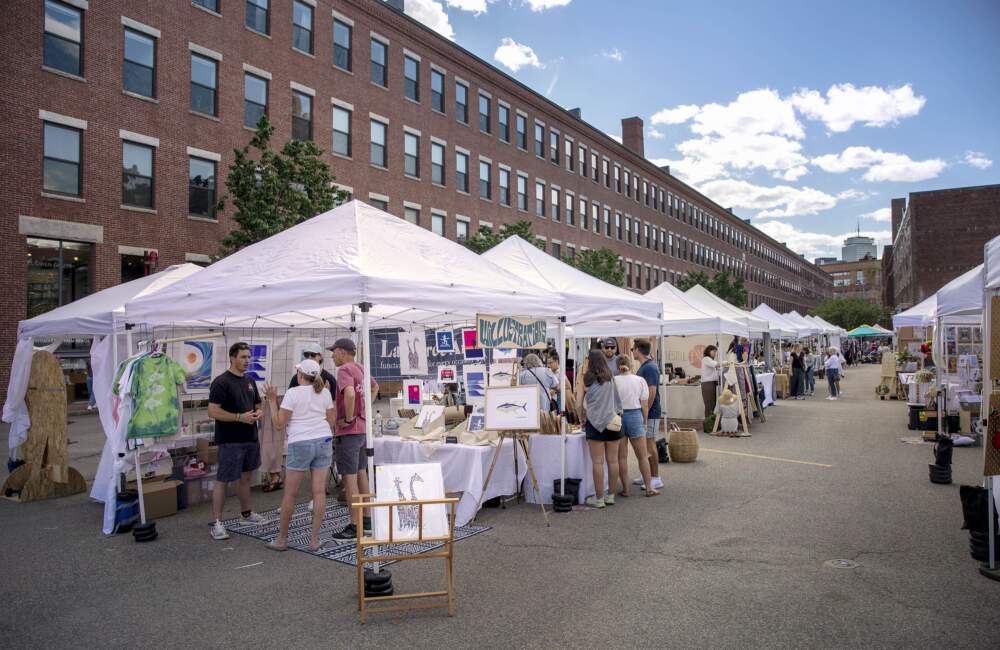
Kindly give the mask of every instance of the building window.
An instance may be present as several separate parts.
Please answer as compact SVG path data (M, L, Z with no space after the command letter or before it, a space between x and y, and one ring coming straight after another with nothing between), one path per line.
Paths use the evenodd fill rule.
M126 141L123 144L123 162L122 203L126 205L152 209L154 205L154 178L153 174L154 158L153 147L132 142Z
M124 90L147 97L155 97L155 75L156 41L153 37L130 29L124 29L124 49L123 84Z
M524 150L527 150L526 129L526 117L517 113L516 120L517 148Z
M192 53L191 58L191 98L190 110L212 116L216 116L217 61Z
M574 146L572 140L564 140L564 152L566 168L568 171L573 172L575 165L573 151Z
M219 0L192 0L192 3L216 13L219 13Z
M622 241L622 223L621 214L616 212L615 217L615 235L617 240Z
M602 173L603 183L605 187L610 188L609 160L603 158L602 163Z
M293 91L292 114L292 138L301 141L312 140L312 130L311 107L312 97L304 93Z
M550 191L551 215L554 222L559 222L561 217L560 200L560 190L557 188L551 188Z
M566 226L575 226L574 205L574 200L571 195L567 195L565 203L566 209Z
M559 133L550 130L550 161L555 164L559 165Z
M625 226L625 231L626 239L627 243L632 243L631 220L629 217L626 217L624 222Z
M646 247L650 249L649 225L645 223L643 225L643 241ZM637 244L639 243L637 240Z
M582 144L578 148L578 156L580 172L581 176L586 177L588 176L587 167L587 156L586 149Z
M216 161L191 156L189 160L189 203L188 214L203 217L215 219L216 214L215 188L216 184Z
M120 255L120 281L123 283L143 278L149 274L150 270L145 254L120 254Z
M389 207L388 203L389 202L383 199L375 198L370 195L369 198L369 203L374 207L387 213Z
M440 185L445 185L445 149L444 145L434 142L431 145L432 183Z
M81 243L47 239L27 238L27 318L34 317L89 295L90 291L91 261L91 245Z
M498 116L499 136L502 141L506 142L510 142L509 125L509 108L500 103L498 106Z
M639 179L637 175L633 175L633 191L637 202L639 199Z
M352 67L352 26L334 18L333 25L333 65L346 71L351 71Z
M456 82L456 119L461 122L467 124L468 122L468 87L462 83Z
M624 177L625 193L628 198L631 198L631 176L630 171L626 169L624 172Z
M440 236L444 236L444 226L445 216L438 214L432 214L432 218L431 229L433 233Z
M387 168L386 141L386 136L387 128L386 124L375 120L371 120L370 125L370 164L380 167Z
M644 206L649 207L649 187L647 181L643 180L642 184L643 202Z
M468 176L468 154L460 152L456 152L456 177L457 189L462 192L467 193L469 189L468 184L469 181Z
M386 66L387 56L387 45L380 41L373 38L371 41L371 55L370 78L371 82L383 87L387 87L387 70Z
M579 201L579 211L580 225L583 230L588 230L587 205L587 201L582 198Z
M491 173L491 164L481 160L479 164L479 186L480 198L486 199L488 200L492 198Z
M445 82L445 77L443 73L432 68L431 71L431 89L432 109L441 113L445 112L444 86Z
M558 259L561 259L561 244L557 242L553 242L551 249L551 255Z
M518 209L526 212L528 203L526 186L527 182L527 177L519 175L517 179L517 189Z
M419 148L420 140L419 136L408 132L404 132L404 173L409 176L419 178L420 174L419 163Z
M467 240L469 235L469 226L468 222L464 221L456 221L456 241L462 242Z
M499 172L499 203L508 206L510 205L510 189L509 184L510 174L509 170L500 167Z
M545 155L544 150L544 126L535 122L534 129L534 145L535 155L538 157L544 158Z
M610 208L604 208L603 213L604 232L606 237L611 237L612 231L611 232L610 213Z
M536 216L545 217L545 184L537 180L535 190L535 198Z
M613 173L614 175L614 181L615 191L620 194L621 192L621 168L615 164Z
M245 23L248 28L263 34L269 34L269 21L268 0L246 0L246 10Z
M267 97L268 83L266 79L257 76L249 73L245 73L244 125L251 128L255 128L259 121L267 112Z
M293 47L298 50L309 54L313 54L313 8L307 4L298 0L293 1Z
M592 179L595 183L599 181L598 153L595 151L591 151L591 163Z
M414 101L420 101L419 90L419 62L415 59L409 56L404 56L404 92L406 97Z
M46 122L43 126L43 189L48 192L77 196L81 195L81 140L82 134L80 130Z
M332 133L332 148L334 153L344 156L351 157L351 111L338 106L333 106Z
M404 220L412 224L416 225L420 225L420 213L419 209L412 207L404 206Z
M478 97L479 109L479 127L481 132L487 134L491 134L491 105L490 98L480 93Z
M632 262L626 262L626 280L628 289L633 287L632 266Z
M45 0L43 63L47 67L78 76L83 76L82 55L83 13L80 9L53 0Z

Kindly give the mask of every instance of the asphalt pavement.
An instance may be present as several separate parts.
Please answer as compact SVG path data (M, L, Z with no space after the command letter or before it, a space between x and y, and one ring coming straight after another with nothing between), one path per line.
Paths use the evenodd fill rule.
M426 647L941 648L1000 648L1000 584L979 576L962 523L957 485L981 482L981 448L954 450L954 486L931 485L926 475L932 447L900 442L907 436L905 404L875 398L879 367L849 369L841 401L826 401L823 387L808 401L778 401L748 439L700 438L701 452L696 463L661 465L666 487L656 499L633 496L603 510L553 515L546 529L535 506L483 511L479 519L493 530L455 545L456 616L449 619L442 610L372 616L364 627L358 623L354 570L347 566L295 552L274 554L256 540L236 535L222 543L208 538L209 505L202 505L157 522L159 540L139 545L128 535L106 538L100 532L102 506L83 496L25 504L0 499L0 633L4 647L401 647ZM102 442L94 415L73 416L71 460L91 478ZM444 573L438 560L393 565L397 590L439 589ZM254 493L255 510L276 506L281 493ZM827 562L851 559L856 568L834 568Z

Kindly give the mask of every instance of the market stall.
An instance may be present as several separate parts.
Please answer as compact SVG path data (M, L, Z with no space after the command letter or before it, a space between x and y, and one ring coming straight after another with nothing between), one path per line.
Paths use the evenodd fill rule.
M980 569L987 576L996 579L998 570L996 559L996 530L994 526L994 514L1000 507L1000 237L996 237L984 246L983 285L983 308L982 313L985 345L984 352L982 401L985 409L986 434L984 444L984 474L986 486L993 499L988 499L988 563Z

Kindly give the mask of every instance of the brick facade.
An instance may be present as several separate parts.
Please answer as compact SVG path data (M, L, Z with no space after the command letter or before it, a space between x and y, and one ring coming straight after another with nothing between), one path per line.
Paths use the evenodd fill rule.
M883 285L881 261L869 257L864 259L852 262L840 262L823 265L823 269L832 276L834 297L848 297L861 298L874 304L883 305L882 287Z

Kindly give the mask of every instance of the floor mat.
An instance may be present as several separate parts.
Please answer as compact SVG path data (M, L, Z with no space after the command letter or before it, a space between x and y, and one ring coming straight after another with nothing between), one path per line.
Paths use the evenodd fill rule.
M328 503L319 538L321 542L326 542L326 546L317 552L308 550L311 533L312 513L308 508L308 503L297 504L289 526L288 541L289 550L295 550L341 563L352 567L356 567L356 543L354 539L341 542L332 539L332 535L348 524L350 519L347 507L334 502ZM278 529L279 507L260 513L269 519L269 524L257 525L242 523L238 517L222 521L227 531L269 542L277 537ZM408 555L430 552L443 547L443 542L423 542L380 546L381 555ZM457 542L490 530L489 526L472 524L455 528L455 541ZM366 555L374 555L374 548L366 548ZM390 560L386 565L395 563Z

